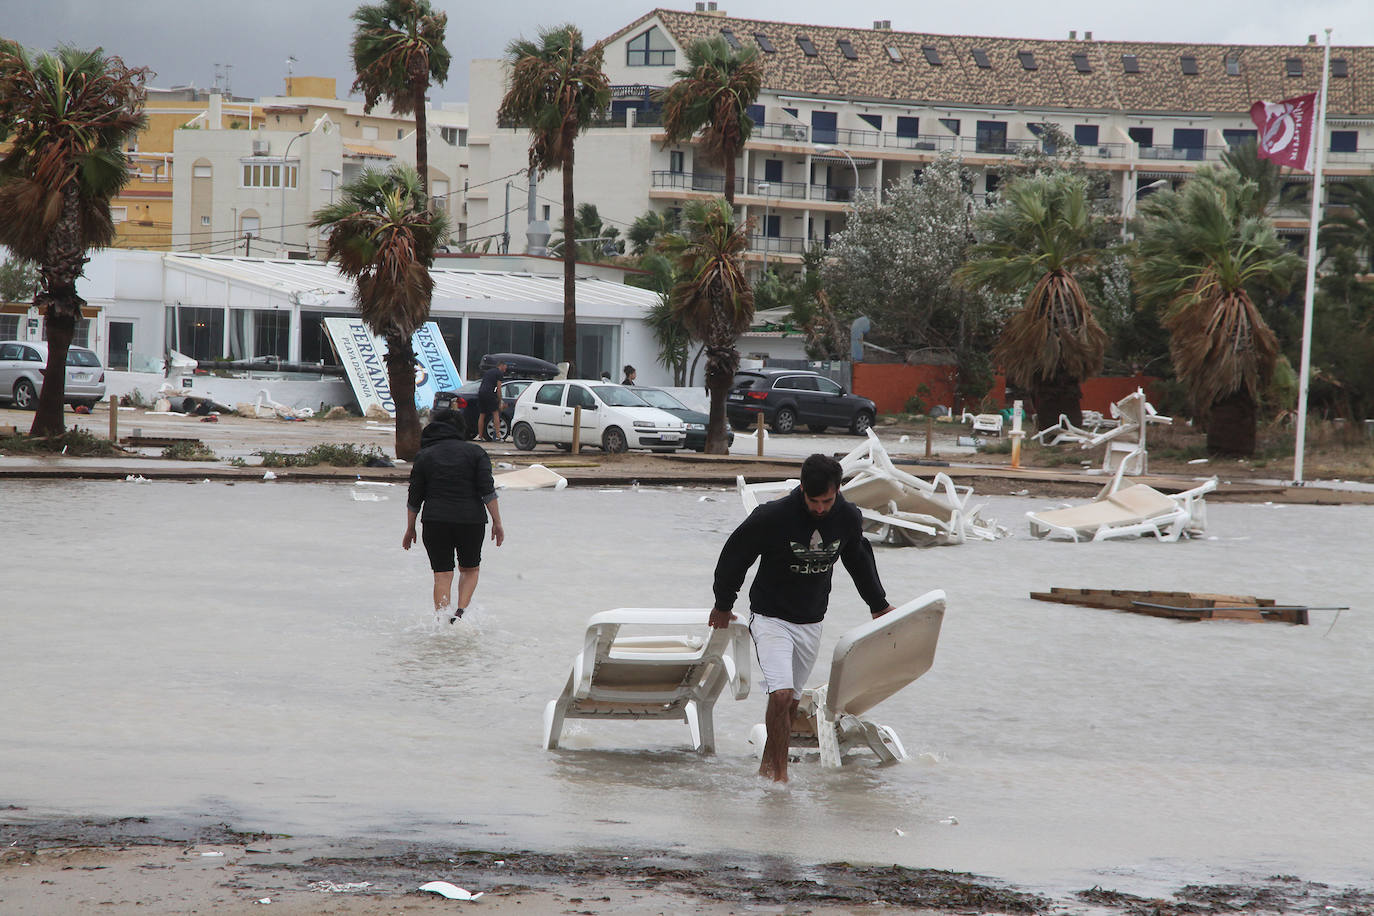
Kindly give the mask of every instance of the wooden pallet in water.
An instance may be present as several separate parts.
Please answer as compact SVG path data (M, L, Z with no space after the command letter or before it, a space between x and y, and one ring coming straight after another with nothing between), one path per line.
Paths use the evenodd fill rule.
M1252 622L1279 622L1291 624L1308 624L1308 608L1300 606L1280 606L1272 599L1243 595L1171 591L1051 587L1050 592L1031 592L1030 597L1037 600L1124 611L1160 617L1192 621L1207 620L1234 620Z

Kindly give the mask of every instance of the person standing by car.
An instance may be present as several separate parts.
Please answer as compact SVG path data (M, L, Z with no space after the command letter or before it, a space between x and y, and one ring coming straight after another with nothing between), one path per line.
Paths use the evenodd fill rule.
M836 560L841 560L874 618L892 610L878 576L871 547L863 535L859 510L838 493L843 471L835 459L815 453L802 462L800 485L783 498L759 506L727 539L716 565L713 587L715 602L707 620L712 628L725 628L737 617L731 611L748 570L757 559L760 565L749 593L751 616L749 625L766 690L769 696L765 719L767 737L758 773L775 781L786 782L791 727L802 690L816 660Z
M406 551L416 542L416 521L423 508L423 540L434 576L433 600L437 614L454 624L470 603L477 587L487 516L492 522L491 538L498 547L503 544L504 535L490 459L483 448L465 440L466 430L462 414L449 408L436 411L422 433L421 449L412 463L407 502L407 523L402 545ZM457 603L450 603L455 561L459 572Z
M480 413L476 437L484 441L493 441L493 438L487 435L489 417L491 429L499 434L501 429L500 412L501 403L500 394L502 380L507 369L507 363L503 361L483 373L478 392L479 413Z
M628 364L624 366L624 378L621 384L627 386L631 386L635 385L636 371L633 366Z

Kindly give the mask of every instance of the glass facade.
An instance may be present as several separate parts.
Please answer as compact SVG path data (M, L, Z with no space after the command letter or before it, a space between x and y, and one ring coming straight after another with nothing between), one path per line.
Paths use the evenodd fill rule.
M563 329L561 321L541 321L473 318L468 321L469 333L467 364L462 368L466 379L478 375L478 367L483 354L504 352L523 354L556 363L563 359ZM603 370L609 372L617 378L621 368L618 364L618 327L613 325L578 324L577 366L573 372L577 377L598 378ZM453 350L456 358L460 350Z
M232 309L231 314L230 359L254 359L262 357L276 357L283 360L289 359L290 326L290 315L289 311Z

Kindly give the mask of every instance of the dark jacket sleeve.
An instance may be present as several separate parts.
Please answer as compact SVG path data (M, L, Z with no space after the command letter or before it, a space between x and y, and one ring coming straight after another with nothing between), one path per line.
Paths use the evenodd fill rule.
M715 571L713 586L715 608L722 611L731 611L748 570L759 556L762 539L758 530L760 522L760 512L763 507L759 507L742 523L735 530L727 540L721 551Z
M409 509L418 513L426 496L428 479L427 462L424 455L417 455L412 464L409 481L407 503Z
M876 613L886 608L889 603L877 572L875 561L870 543L862 534L862 530L860 526L857 532L850 540L841 553L841 560L852 579L861 597L869 607L872 613Z
M493 470L489 456L485 450L480 450L476 466L474 478L474 486L477 494L484 504L490 503L497 498L494 482Z

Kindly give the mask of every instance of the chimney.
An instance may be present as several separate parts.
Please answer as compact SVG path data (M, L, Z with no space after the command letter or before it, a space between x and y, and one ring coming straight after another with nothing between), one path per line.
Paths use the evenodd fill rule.
M213 130L221 130L223 125L222 114L222 95L217 92L211 92L209 99L209 105L207 115L207 128Z
M891 31L891 20L875 20L873 26L874 30Z
M1315 45L1317 42L1317 38L1316 34L1309 34L1308 39L1308 44Z
M1083 34L1083 40L1087 41L1091 41L1093 39L1093 35L1092 31L1085 30Z
M1068 38L1071 42L1077 39L1077 30L1070 30Z
M695 8L697 12L705 12L706 8L705 0L699 0L696 3Z

